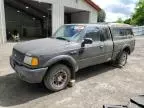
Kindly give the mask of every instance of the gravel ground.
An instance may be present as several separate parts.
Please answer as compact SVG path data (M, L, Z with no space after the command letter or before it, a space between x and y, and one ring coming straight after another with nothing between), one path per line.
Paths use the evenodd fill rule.
M135 51L128 59L128 63L125 67L121 69L110 66L109 66L105 64L94 66L81 70L76 74L76 78L77 82L74 88L68 88L62 91L55 93L51 93L49 92L39 84L29 84L22 81L17 78L16 75L9 65L9 57L11 53L14 43L5 44L0 46L0 108L10 107L11 108L67 108L102 108L103 104L127 104L129 98L140 94L144 94L144 38L141 37L137 38L137 39Z

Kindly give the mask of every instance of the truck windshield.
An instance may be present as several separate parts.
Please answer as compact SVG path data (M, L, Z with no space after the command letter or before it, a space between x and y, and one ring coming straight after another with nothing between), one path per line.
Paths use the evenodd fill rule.
M84 30L85 26L81 25L65 25L61 27L60 26L60 30L59 28L58 31L54 34L54 38L62 40L71 41L77 41L80 37L80 33Z

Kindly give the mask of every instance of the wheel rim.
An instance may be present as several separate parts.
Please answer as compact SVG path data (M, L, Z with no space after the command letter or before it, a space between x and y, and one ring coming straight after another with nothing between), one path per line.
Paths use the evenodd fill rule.
M127 54L125 53L123 53L121 57L120 63L123 67L126 63L127 61Z
M59 89L59 88L63 88L65 85L67 81L67 72L66 71L62 69L63 70L59 70L58 73L57 71L52 80L52 86Z

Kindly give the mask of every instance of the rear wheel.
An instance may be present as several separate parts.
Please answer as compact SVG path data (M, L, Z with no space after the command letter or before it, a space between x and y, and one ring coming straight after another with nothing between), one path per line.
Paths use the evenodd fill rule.
M128 55L129 54L125 51L121 52L120 54L115 62L115 64L116 66L121 68L121 67L125 66L127 62Z
M46 87L48 89L55 92L58 91L59 91L67 87L68 83L70 82L71 74L70 69L66 66L62 64L58 64L58 65L53 66L48 72L44 79L44 84Z

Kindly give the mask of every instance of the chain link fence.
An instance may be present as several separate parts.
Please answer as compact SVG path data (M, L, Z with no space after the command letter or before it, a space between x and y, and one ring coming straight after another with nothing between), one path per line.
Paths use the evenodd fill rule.
M137 27L133 27L133 31L135 36L144 36L144 26L135 26Z

